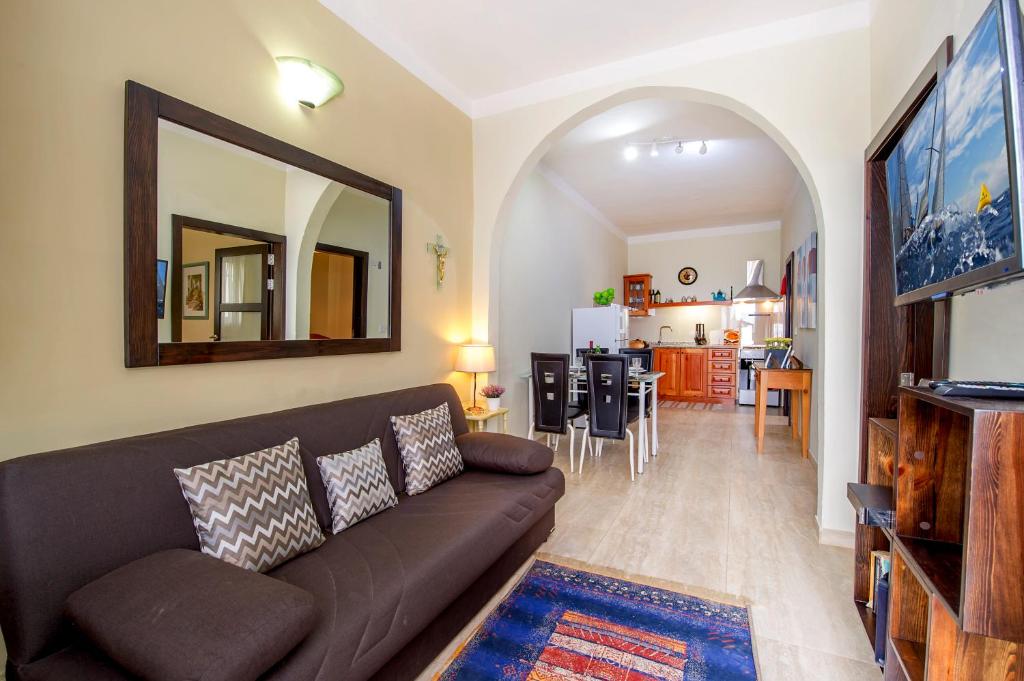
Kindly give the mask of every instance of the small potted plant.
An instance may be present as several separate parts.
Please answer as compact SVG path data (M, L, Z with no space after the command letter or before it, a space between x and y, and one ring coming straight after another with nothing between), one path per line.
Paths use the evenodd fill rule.
M493 412L500 407L500 397L506 390L503 386L495 384L485 386L480 390L480 394L487 399L488 410Z

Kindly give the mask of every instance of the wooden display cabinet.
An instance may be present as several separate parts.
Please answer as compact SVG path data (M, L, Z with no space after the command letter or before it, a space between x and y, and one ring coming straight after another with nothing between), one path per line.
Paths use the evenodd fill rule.
M865 561L870 552L891 542L890 596L885 679L915 681L1010 681L1024 678L1017 659L1024 639L1024 570L1020 567L1024 550L1024 402L942 397L923 387L899 389L899 419L894 438L890 420L871 418L865 483L850 486L849 496L858 512L854 596L867 628L874 615L863 606L870 567ZM871 527L865 508L883 506L874 494L888 489L892 500L891 526Z
M651 308L651 294L652 276L648 274L631 274L623 277L623 292L624 304L630 308L629 316L649 316Z

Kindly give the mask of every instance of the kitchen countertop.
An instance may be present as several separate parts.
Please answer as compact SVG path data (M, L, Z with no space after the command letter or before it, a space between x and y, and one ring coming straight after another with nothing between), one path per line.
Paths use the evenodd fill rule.
M655 349L660 348L698 348L731 349L738 349L740 345L732 344L716 344L698 345L692 342L663 342L661 343L651 343L650 347Z

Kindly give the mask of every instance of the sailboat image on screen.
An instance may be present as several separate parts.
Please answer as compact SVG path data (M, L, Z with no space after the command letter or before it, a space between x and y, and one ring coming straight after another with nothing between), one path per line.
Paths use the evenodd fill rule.
M956 289L935 286L982 268L1016 256L1017 242L1008 140L1005 86L999 8L993 3L922 106L886 162L887 187L894 251L898 300L916 292L939 294Z

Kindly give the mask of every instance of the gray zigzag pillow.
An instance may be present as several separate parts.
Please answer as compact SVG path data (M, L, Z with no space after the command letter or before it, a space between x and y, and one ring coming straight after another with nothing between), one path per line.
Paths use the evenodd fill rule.
M398 504L397 497L388 477L379 439L375 438L371 443L347 452L318 457L317 461L326 489L332 513L333 526L332 531L336 534L361 521Z
M203 553L253 571L264 572L321 544L324 538L313 509L299 452L299 438L293 438L284 444L230 459L221 460L174 471L190 509Z
M402 458L406 481L406 493L410 496L424 492L436 485L463 472L463 461L455 442L448 404L443 403L437 407L412 415L390 417Z

